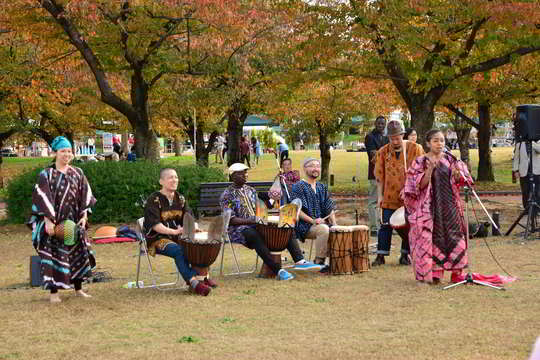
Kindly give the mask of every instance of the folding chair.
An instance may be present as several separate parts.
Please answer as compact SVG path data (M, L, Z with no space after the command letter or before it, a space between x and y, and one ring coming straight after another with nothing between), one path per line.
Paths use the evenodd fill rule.
M254 254L256 258L254 267L249 271L240 271L240 267L234 246L230 240L228 234L228 230L230 219L232 214L232 210L225 210L222 215L224 218L224 225L222 233L223 238L223 242L221 250L220 277L221 276L240 275L253 273L257 270L258 266L258 254ZM227 246L227 242L231 249L234 261L236 268L236 272L233 272L225 274L223 272L224 261L225 247Z
M139 218L137 221L139 244L137 258L138 256L136 276L136 281L135 283L137 288L155 288L159 290L168 290L181 289L187 286L177 269L174 261L172 258L171 260L174 267L174 273L176 278L174 282L158 283L158 277L154 272L150 256L148 252L148 248L143 226L144 218ZM141 257L144 257L147 261L150 278L146 280L151 282L151 285L145 285L144 280L140 282L141 264Z

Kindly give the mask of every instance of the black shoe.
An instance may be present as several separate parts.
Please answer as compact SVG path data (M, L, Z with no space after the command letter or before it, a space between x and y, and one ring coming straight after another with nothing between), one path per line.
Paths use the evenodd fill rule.
M377 230L371 230L370 232L370 236L373 237L377 237L378 235L378 234Z
M376 258L371 264L373 267L383 265L385 264L385 260L383 255L379 254Z
M329 265L323 265L323 266L319 272L319 273L323 274L327 274L330 272L330 268Z
M399 264L402 265L411 265L411 263L407 255L402 255L399 260Z

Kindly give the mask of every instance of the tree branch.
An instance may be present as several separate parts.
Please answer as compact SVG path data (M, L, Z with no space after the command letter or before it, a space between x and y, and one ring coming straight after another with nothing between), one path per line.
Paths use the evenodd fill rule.
M446 104L445 107L456 115L463 120L468 124L477 129L479 128L479 123L477 123L472 119L467 116L452 104Z
M516 55L523 56L540 50L540 46L535 46L531 47L525 47L519 48L499 57L488 60L481 63L469 66L464 68L454 79L467 75L490 70L508 63L512 60L512 57Z
M63 29L68 36L71 42L78 50L90 68L95 78L101 94L101 98L103 102L109 105L127 117L130 118L136 117L136 113L132 106L114 93L109 83L105 72L101 63L73 23L66 17L62 7L57 4L55 0L36 0L44 9L50 13L55 20Z
M481 19L475 23L469 36L464 46L464 50L459 56L460 59L465 59L470 53L475 43L476 36L481 26L487 22L489 18L487 17Z

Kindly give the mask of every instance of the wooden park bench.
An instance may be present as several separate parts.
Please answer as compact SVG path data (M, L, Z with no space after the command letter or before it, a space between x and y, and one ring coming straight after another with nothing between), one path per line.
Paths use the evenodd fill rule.
M221 212L219 201L221 195L226 188L232 184L231 182L213 182L211 183L200 183L200 189L199 202L197 208L197 212L200 216L204 214L211 214ZM253 182L247 182L248 185L256 189L257 192L268 192L274 181L255 181Z

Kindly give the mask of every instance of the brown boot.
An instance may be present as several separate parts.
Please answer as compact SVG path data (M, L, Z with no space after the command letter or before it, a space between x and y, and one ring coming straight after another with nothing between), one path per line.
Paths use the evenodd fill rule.
M385 260L384 255L380 254L378 254L375 260L371 264L373 267L383 265L385 264Z

